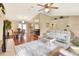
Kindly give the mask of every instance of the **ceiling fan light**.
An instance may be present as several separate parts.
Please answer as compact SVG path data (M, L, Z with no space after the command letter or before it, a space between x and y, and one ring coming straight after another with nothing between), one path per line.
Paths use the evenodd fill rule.
M25 21L22 21L22 23L25 23Z
M49 12L49 9L47 8L46 7L45 12Z

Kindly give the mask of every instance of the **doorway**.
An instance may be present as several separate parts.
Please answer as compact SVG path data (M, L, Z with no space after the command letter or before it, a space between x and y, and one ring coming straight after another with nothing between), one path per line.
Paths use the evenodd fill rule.
M27 22L23 21L20 21L18 25L18 28L22 29L20 30L24 32L24 36L23 37L24 41L27 41Z

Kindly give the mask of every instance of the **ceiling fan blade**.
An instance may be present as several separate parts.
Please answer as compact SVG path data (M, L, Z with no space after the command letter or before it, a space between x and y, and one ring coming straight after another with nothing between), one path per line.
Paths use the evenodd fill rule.
M55 3L49 3L49 6L51 6Z
M39 10L37 11L41 11L45 9L46 8L43 8Z
M44 7L47 6L48 6L48 4L47 2L44 6Z
M44 7L44 5L38 4L36 5Z
M58 7L48 7L54 9L58 9Z

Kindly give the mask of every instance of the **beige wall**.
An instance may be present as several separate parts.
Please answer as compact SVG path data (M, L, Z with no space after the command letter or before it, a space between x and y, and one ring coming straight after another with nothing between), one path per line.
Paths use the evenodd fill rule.
M57 29L61 30L65 29L67 24L68 24L68 17L65 17L61 19L57 16L53 16L51 21L50 22L51 24L50 25L54 24L52 28L53 29ZM57 20L54 20L54 18L57 18Z
M70 25L69 29L73 31L76 35L79 35L79 16L64 16L64 18L60 19L59 16L52 16L52 17L42 14L38 15L37 14L36 18L40 19L40 33L42 34L47 32L48 30L53 29L64 30L62 29L68 28L65 26ZM57 18L57 20L54 20L54 18ZM49 23L49 26L46 24ZM54 24L53 26L52 28L52 24Z
M40 19L40 30L41 36L44 32L45 34L48 30L53 29L57 30L56 29L62 30L65 29L67 24L68 24L68 21L69 17L64 17L63 19L59 19L58 16L53 16L53 17L42 14L38 14L40 15L35 16L34 20L35 18L38 19L36 18ZM54 18L58 18L58 20L54 20ZM53 23L53 27L52 25Z
M53 19L52 18L46 15L40 14L40 33L42 34L47 32L51 27L50 26L51 22L49 22Z
M69 17L69 19L70 28L78 37L79 35L79 16L73 16Z
M48 27L47 23L50 23L51 25L50 20L53 18L51 17L43 14L40 14L36 15L33 19L33 20L38 19L40 20L39 23L40 28L40 32L41 34L46 33L46 30L47 32L50 28L50 24ZM33 27L34 29L34 24L35 22L33 21Z
M4 18L0 17L0 40L4 39L3 38L3 19Z

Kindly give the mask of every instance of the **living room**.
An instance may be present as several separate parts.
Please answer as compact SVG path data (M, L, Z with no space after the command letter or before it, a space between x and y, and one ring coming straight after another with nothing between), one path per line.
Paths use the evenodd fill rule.
M59 56L60 54L65 56L76 55L78 56L79 55L78 50L79 52L79 43L78 45L79 39L79 26L78 28L79 22L79 3L39 3L41 4L37 3L1 3L1 7L0 11L1 9L0 17L1 15L0 20L1 18L0 23L1 25L0 30L1 34L0 32L0 38L2 42L0 45L1 45L1 48L3 43L2 53L0 50L0 55L5 56L3 55L8 56L6 55L11 56L9 55L14 56L29 56L27 55L32 56ZM76 43L72 43L76 45L76 46L71 45L71 41L77 42ZM74 52L72 54L71 50L72 51L72 50L68 48L71 48L69 47L73 48ZM58 49L55 53L53 50L53 49ZM67 43L65 44L63 44L61 42ZM66 50L65 53L61 53L64 52L65 49ZM59 41L57 42L55 43L53 42L57 41ZM64 49L59 49L62 47ZM40 48L44 48L42 49L40 51ZM60 41L61 41L59 44L58 42ZM61 51L60 52L60 53L57 52ZM60 40L55 40L58 39ZM50 47L53 46L55 47ZM3 6L4 4L4 8ZM4 28L5 26L5 30ZM46 51L45 49L46 47ZM69 50L71 51L67 51ZM68 37L65 37L66 36ZM74 40L75 38L75 41ZM42 42L44 43L41 43ZM53 43L55 44L52 44ZM61 47L58 47L59 46ZM43 52L40 52L41 51Z

